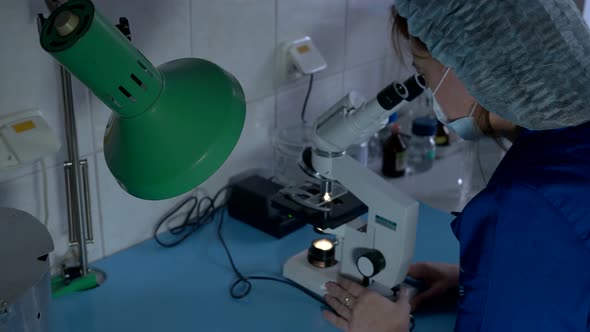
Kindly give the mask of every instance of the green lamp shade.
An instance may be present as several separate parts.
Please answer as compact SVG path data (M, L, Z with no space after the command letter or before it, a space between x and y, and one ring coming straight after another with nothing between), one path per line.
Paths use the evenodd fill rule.
M202 59L188 58L171 61L156 68L113 26L97 12L91 2L86 0L72 0L57 8L44 23L41 32L41 45L75 76L87 86L113 111L105 132L104 143L105 158L109 169L123 189L135 197L151 200L171 198L192 190L216 172L230 155L240 136L244 123L246 107L244 93L239 83L232 75L213 63Z

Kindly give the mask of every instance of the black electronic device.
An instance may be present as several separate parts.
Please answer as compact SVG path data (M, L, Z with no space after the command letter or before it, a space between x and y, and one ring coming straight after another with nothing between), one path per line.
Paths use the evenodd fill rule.
M287 210L274 208L271 203L271 198L284 187L283 186L263 177L257 175L253 175L242 180L232 185L232 189L227 204L229 215L234 219L239 220L276 238L281 238L303 227L306 223L305 219L298 218Z

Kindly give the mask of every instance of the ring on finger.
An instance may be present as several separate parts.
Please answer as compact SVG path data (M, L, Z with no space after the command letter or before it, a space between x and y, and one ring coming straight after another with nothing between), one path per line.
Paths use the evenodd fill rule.
M346 320L349 320L351 316L352 312L353 311L342 302L342 301L335 297L328 295L326 299L327 304L334 309L334 310L338 315Z
M350 309L352 307L352 303L353 301L351 297L346 297L344 300L344 305Z

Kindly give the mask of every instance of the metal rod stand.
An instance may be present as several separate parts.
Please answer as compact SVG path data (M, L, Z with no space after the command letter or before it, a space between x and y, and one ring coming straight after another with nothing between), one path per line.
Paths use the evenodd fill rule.
M70 246L74 246L78 248L80 276L84 277L91 272L97 276L97 281L100 285L104 281L106 277L103 272L89 269L87 243L93 243L94 238L92 224L90 190L89 185L88 162L84 159L80 159L79 154L74 105L73 99L71 74L62 66L60 66L60 73L64 114L64 118L68 156L68 160L64 162L65 182L66 187L69 235L69 242ZM54 0L45 0L47 7L51 12L68 0L61 1Z

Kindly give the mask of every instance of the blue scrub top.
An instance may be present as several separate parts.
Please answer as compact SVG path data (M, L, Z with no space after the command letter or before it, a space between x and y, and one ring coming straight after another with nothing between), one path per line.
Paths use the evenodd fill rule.
M487 331L569 331L590 331L590 122L580 126L548 131L524 131L508 151L486 188L471 201L452 223L453 231L460 242L460 291L459 312L455 329L460 332Z

